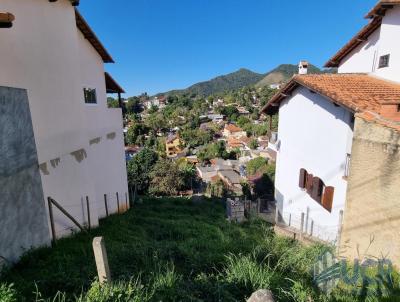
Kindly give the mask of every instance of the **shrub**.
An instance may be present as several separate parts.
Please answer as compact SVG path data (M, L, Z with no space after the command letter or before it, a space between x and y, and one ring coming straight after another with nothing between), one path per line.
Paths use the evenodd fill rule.
M13 284L8 285L6 284L0 284L0 302L12 302L17 301L17 294L13 287Z

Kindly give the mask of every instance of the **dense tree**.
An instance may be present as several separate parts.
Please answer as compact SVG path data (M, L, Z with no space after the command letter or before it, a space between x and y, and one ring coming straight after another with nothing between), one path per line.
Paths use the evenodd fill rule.
M149 189L149 193L160 196L170 196L177 195L179 191L183 188L185 183L183 174L180 170L176 163L167 159L162 159L154 165L150 174L151 179Z
M158 158L157 153L147 148L146 148L141 151L131 160L127 163L127 167L128 177L129 184L133 186L136 185L139 192L144 193L148 189L150 178L150 173Z
M253 150L257 149L259 145L257 139L252 139L250 142L249 147Z
M108 108L119 108L119 104L118 100L111 97L109 97L108 96L107 101Z
M126 137L126 142L128 145L132 145L136 144L143 145L140 143L142 143L141 139L137 139L144 135L147 131L146 127L141 123L134 123L134 124L130 126L127 132Z
M129 114L140 113L142 110L142 106L139 97L130 97L127 102L125 106L126 106L126 110L127 114Z
M259 157L249 161L246 166L247 174L249 175L253 175L257 173L264 172L264 171L267 167L268 162L267 161L265 158Z

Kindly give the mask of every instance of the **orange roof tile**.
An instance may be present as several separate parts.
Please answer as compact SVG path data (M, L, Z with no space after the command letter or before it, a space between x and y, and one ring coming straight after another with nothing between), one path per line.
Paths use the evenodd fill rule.
M226 126L225 124L225 129L226 129L231 132L239 132L244 131L241 128L233 124L227 124Z
M296 88L300 85L305 87L329 99L333 102L343 106L355 112L371 111L379 114L382 105L387 104L400 104L400 84L393 83L364 74L325 74L321 75L297 75L274 96L262 110L264 112L271 113L277 110L279 103L289 95Z

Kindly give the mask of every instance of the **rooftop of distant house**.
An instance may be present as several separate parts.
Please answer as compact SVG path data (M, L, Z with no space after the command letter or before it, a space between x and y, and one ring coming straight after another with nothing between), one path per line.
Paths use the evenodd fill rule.
M226 126L225 124L225 129L229 131L234 133L235 132L242 132L243 130L239 127L234 124L227 124Z

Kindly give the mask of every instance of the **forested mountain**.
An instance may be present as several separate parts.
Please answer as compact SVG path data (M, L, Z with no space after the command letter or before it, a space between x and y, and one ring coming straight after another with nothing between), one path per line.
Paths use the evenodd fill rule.
M202 96L207 96L237 89L247 86L254 85L258 88L268 85L285 82L298 72L298 68L297 65L287 64L283 64L264 74L256 73L250 70L243 68L235 72L225 75L219 76L213 79L195 84L186 89L169 91L165 93L159 93L168 95L175 94L194 94ZM309 73L316 74L331 72L337 72L334 70L322 70L310 63Z
M252 85L262 80L265 75L253 72L247 69L243 68L235 72L225 75L219 76L213 79L195 84L186 89L180 90L175 90L165 93L168 94L173 94L186 93L200 95L204 96L208 96L212 94L219 93L230 90L234 90L245 86Z

